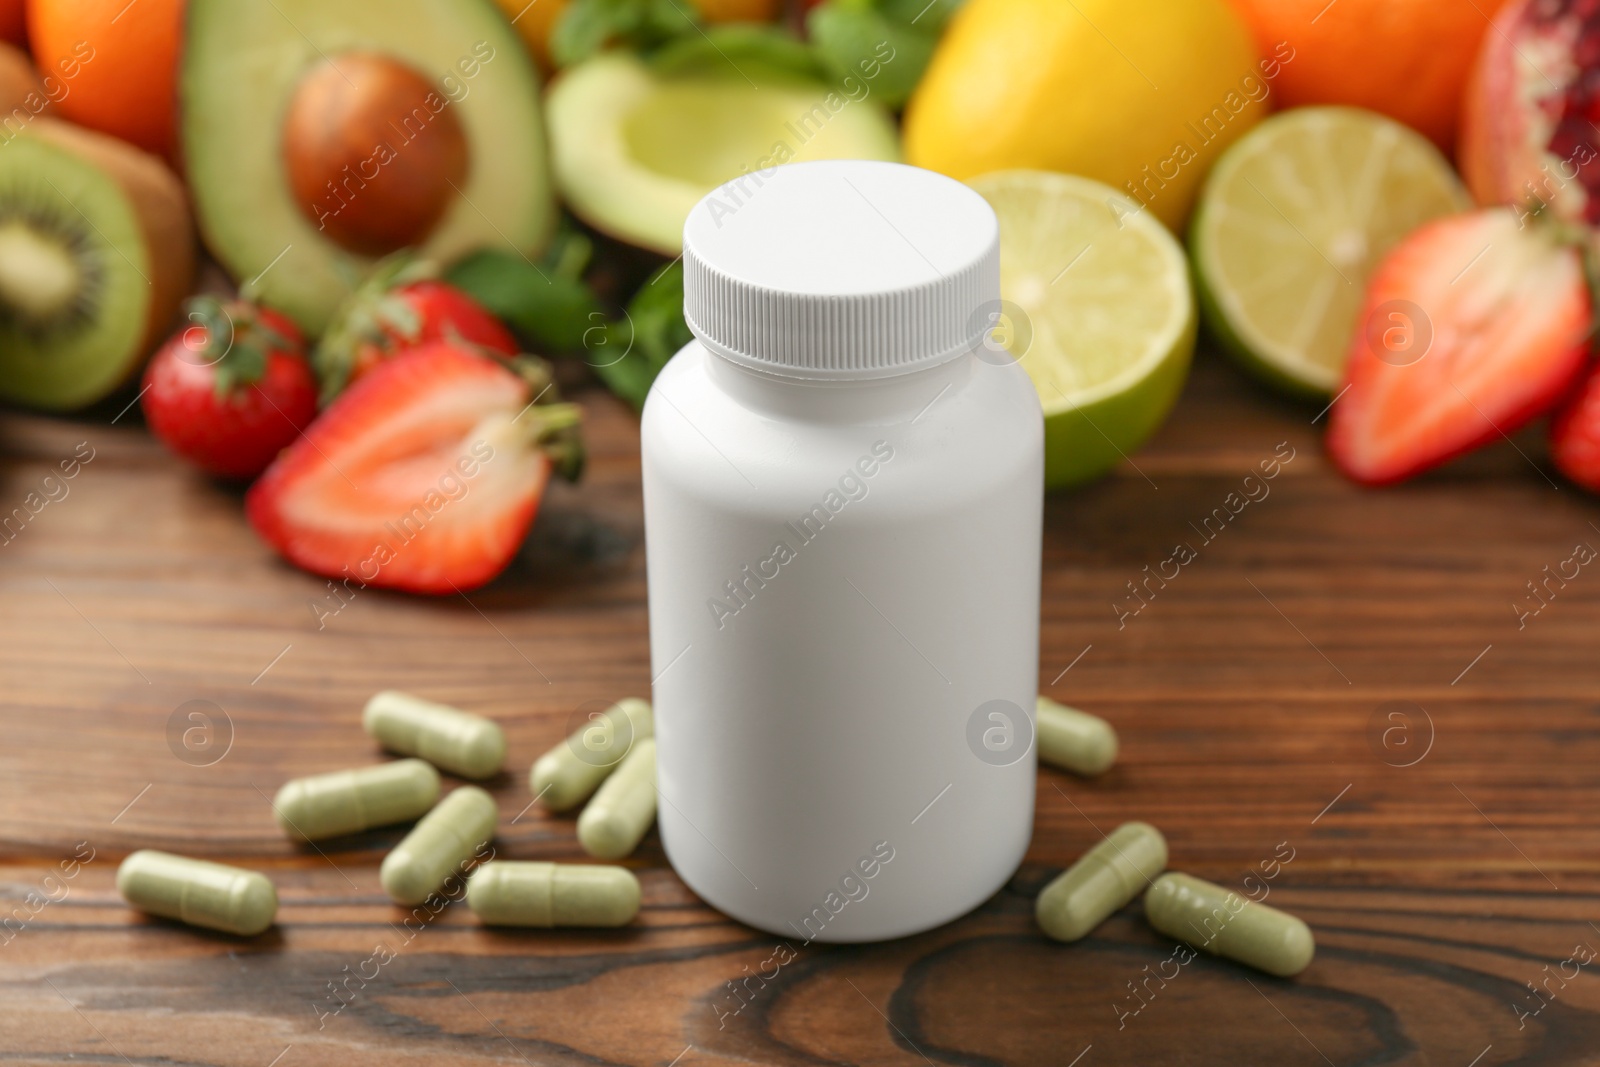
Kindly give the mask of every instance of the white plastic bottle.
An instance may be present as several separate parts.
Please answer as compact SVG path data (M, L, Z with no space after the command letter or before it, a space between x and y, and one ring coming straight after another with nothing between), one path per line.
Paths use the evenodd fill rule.
M952 179L900 164L830 161L779 167L731 182L702 200L685 223L685 312L695 336L655 381L642 418L642 447L661 836L674 869L703 899L736 919L799 943L887 939L942 924L980 904L1010 877L1025 852L1032 829L1043 459L1041 405L1024 371L985 341L999 303L997 219L982 197Z

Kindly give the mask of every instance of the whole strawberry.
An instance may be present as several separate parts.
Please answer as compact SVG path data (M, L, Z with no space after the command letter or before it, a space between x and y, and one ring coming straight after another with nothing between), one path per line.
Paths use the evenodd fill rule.
M434 278L432 266L401 254L382 261L343 306L315 350L314 365L321 384L320 402L325 405L379 362L417 346L436 341L461 342L509 357L519 353L519 344L503 324L464 291Z
M246 480L262 472L283 448L295 440L316 415L316 381L306 358L302 338L293 323L273 311L242 301L199 295L186 306L191 324L174 334L151 359L143 377L142 407L149 428L171 450L209 473Z

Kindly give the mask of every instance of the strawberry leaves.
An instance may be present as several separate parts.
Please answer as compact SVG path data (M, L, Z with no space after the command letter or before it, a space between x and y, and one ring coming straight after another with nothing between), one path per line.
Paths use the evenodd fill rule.
M239 301L226 302L212 295L199 295L187 303L187 316L195 325L184 332L183 342L190 361L213 367L216 395L221 401L259 381L265 373L269 352L294 349L298 344L261 320L253 305Z

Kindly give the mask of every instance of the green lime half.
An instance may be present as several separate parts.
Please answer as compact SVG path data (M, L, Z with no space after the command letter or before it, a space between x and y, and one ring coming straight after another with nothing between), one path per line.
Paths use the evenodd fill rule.
M1165 419L1184 383L1194 346L1195 314L1184 251L1158 220L1109 186L1086 178L1041 171L1020 170L990 173L969 182L995 209L1000 224L1002 297L1026 313L1005 340L1035 383L1045 413L1046 485L1051 488L1083 483L1103 474L1140 446Z
M1222 344L1252 373L1295 394L1323 398L1337 388L1370 272L1394 245L1422 223L1471 208L1470 198L1443 155L1423 136L1383 116L1352 107L1295 108L1268 119L1224 152L1207 179L1191 229L1191 244L1203 318Z

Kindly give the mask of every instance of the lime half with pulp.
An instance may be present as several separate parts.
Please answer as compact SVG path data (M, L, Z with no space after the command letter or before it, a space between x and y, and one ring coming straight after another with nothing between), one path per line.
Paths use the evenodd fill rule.
M1359 314L1368 276L1385 254L1407 234L1432 219L1470 209L1471 200L1444 156L1421 134L1382 116L1353 107L1296 108L1268 119L1227 150L1209 175L1190 231L1203 318L1221 343L1253 374L1288 391L1311 397L1325 397L1337 387Z
M1002 298L1023 312L1003 339L1029 374L1039 394L1045 417L1046 485L1051 488L1083 483L1103 474L1139 447L1163 421L1183 386L1194 347L1195 313L1185 256L1175 239L1153 215L1110 187L1086 178L1042 171L1015 170L982 175L968 183L994 207L1000 225Z

